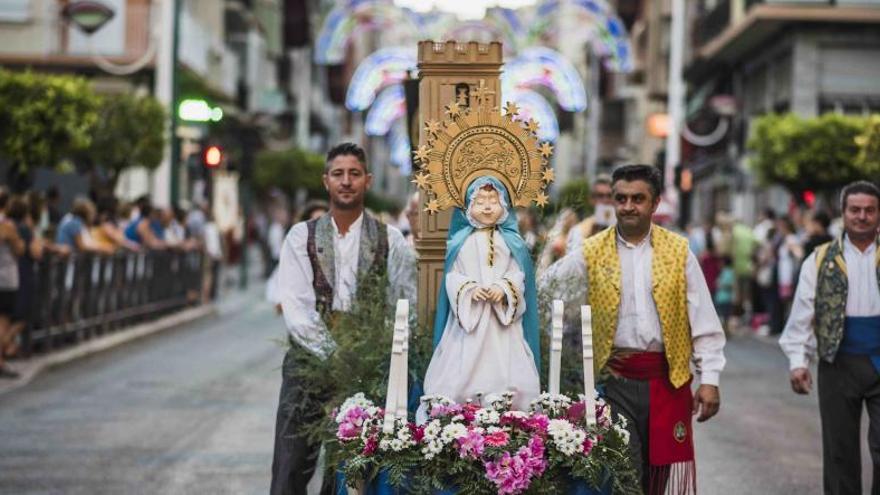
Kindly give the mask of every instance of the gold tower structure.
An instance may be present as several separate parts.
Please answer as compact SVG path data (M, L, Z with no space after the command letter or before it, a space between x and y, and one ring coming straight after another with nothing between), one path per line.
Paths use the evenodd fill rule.
M502 44L497 42L486 44L471 42L466 43L422 41L418 46L419 89L418 103L419 145L426 143L426 131L422 125L429 121L443 121L445 108L452 100L467 106L476 105L474 91L483 80L483 86L492 92L492 106L500 106L501 98L500 76L502 63ZM419 262L418 269L418 299L419 321L423 324L433 323L438 291L442 286L447 234L451 216L451 209L430 215L420 208L419 221L421 237L416 244ZM422 192L420 204L424 204L426 195Z

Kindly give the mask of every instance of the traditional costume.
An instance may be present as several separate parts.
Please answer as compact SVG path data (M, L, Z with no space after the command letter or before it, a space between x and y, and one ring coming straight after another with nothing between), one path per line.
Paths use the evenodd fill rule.
M455 209L449 231L445 264L444 290L439 293L434 330L434 352L424 380L425 394L442 394L459 403L478 399L480 395L514 391L514 408L525 410L530 402L540 394L539 367L540 349L534 273L528 248L519 233L516 218L511 209L507 191L500 181L491 177L482 177L473 181L467 190L465 210ZM469 208L476 193L487 185L498 192L505 211L496 225L482 225L470 215ZM497 303L473 300L474 291L494 285L504 290L504 299Z
M309 416L296 406L307 392L291 379L296 370L298 357L308 352L323 357L332 351L333 343L327 330L335 312L346 311L356 294L358 279L371 273L387 275L389 281L388 298L392 303L399 298L412 298L416 292L415 261L411 248L398 229L384 224L364 212L353 224L345 235L341 235L330 213L317 219L294 225L285 239L281 253L276 282L272 295L281 304L286 325L290 333L291 347L285 357L282 369L282 382L277 419L271 494L304 494L306 485L314 472L319 447L300 434L303 426L320 419L321 412L318 408Z
M692 427L691 361L702 384L717 385L725 360L723 355L724 333L698 262L688 248L686 239L654 224L648 234L638 245L625 241L613 227L585 240L582 252L571 253L550 267L542 277L540 287L551 287L554 280L573 280L588 287L587 298L593 312L595 372L613 413L626 417L631 435L629 445L636 466L640 471L646 493L696 493L696 485Z
M803 263L791 313L779 342L789 359L791 369L806 368L814 361L818 350L818 375L817 379L822 431L824 493L829 494L858 494L862 492L861 480L860 430L862 407L867 407L870 422L868 442L874 466L872 493L880 493L880 250L875 242L864 251L860 250L845 236L817 248Z

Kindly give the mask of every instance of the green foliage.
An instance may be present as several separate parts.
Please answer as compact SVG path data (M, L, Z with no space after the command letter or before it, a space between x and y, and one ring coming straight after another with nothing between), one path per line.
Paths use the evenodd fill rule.
M62 160L69 159L73 154L86 150L92 143L92 129L98 120L99 99L85 79L81 77L62 75L48 75L29 72L19 73L0 69L0 153L10 160L15 170L23 173L34 167L41 166L56 167Z
M395 201L372 191L367 191L365 199L365 207L374 212L388 212L397 209L399 210L399 204Z
M857 166L866 171L871 177L876 178L880 170L880 114L874 114L867 119L866 125L863 133L855 139L859 147L859 152L856 160Z
M593 213L593 209L589 202L590 198L590 182L585 178L577 178L569 181L562 185L559 192L558 200L553 203L554 213L566 208L573 208L579 217L586 217Z
M769 114L756 119L747 146L753 155L749 163L763 183L779 183L796 194L807 189L822 191L834 190L852 181L862 179L876 173L880 167L869 159L858 161L859 147L855 138L865 131L867 119L830 113L814 118L806 119L793 114Z
M320 155L296 148L292 148L281 151L263 151L257 154L253 174L254 185L261 191L267 191L275 186L293 198L298 189L304 188L313 196L319 196L323 195L322 177L324 169L324 160Z
M165 143L165 133L166 113L161 104L151 96L139 97L129 94L102 96L98 122L92 129L92 144L86 158L91 163L102 167L110 173L114 182L121 172L130 167L137 166L153 169L157 168L161 162Z

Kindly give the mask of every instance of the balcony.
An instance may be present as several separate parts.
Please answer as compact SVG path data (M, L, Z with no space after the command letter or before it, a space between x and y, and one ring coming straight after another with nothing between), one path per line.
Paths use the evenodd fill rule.
M745 3L745 12L733 12L729 7L730 1L722 1L717 8L696 19L693 27L695 39L694 55L686 70L686 79L697 83L720 66L732 66L767 44L787 27L796 24L876 25L880 23L880 0L873 0L873 6L868 6L864 0L857 4L853 1L806 0L792 1L769 0L761 1L752 0ZM727 19L718 9L727 5ZM701 42L695 43L698 36Z
M181 11L180 28L179 62L206 82L211 87L231 99L235 97L240 76L240 68L239 57L228 48L222 40L205 26L191 13L186 8Z

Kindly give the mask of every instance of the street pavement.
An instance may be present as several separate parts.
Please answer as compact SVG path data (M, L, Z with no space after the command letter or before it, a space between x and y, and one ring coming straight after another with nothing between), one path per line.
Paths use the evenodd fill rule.
M268 492L275 414L280 376L282 322L254 292L244 304L220 307L218 317L205 319L51 370L21 389L0 396L0 494L264 494ZM800 397L789 392L785 359L773 344L740 337L729 342L727 371L722 375L722 408L718 417L696 427L699 494L812 494L821 492L821 462L818 412L815 395Z

